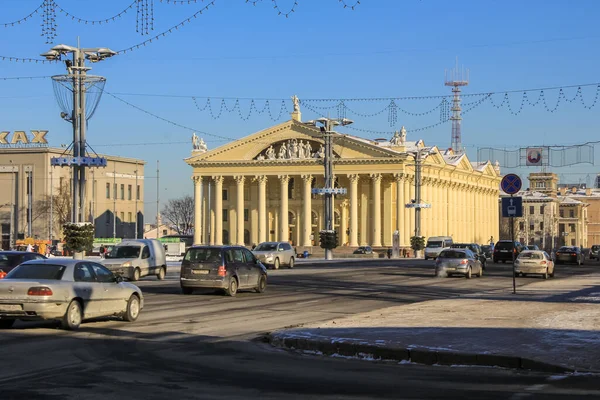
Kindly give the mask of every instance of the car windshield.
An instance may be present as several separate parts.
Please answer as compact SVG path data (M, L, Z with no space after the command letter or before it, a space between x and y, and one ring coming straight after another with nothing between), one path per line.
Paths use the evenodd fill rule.
M0 269L2 269L2 267L11 267L11 268L19 264L22 257L18 254L0 254Z
M141 247L139 246L115 246L106 256L106 258L139 258Z
M571 247L562 247L557 251L562 252L576 252L577 250L577 248Z
M596 245L593 245L591 248L591 250L597 251L596 250L600 249L600 246Z
M5 279L37 280L61 280L66 267L62 265L48 264L22 264L7 274Z
M431 248L438 248L442 247L442 241L428 241L426 247Z
M496 246L496 248L501 249L511 249L513 248L513 244L510 242L499 242Z
M455 259L466 258L466 253L461 251L444 250L439 256L439 258L448 258Z
M256 251L275 251L277 248L277 243L261 243L253 250Z
M221 262L222 259L221 254L221 248L190 248L185 255L184 260L191 262L205 263L210 262Z
M527 252L523 252L525 253L521 253L518 257L518 259L537 259L535 260L543 259L543 257L541 253Z

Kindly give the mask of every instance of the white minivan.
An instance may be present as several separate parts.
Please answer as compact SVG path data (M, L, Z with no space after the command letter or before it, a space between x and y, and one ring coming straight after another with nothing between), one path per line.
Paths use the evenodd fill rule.
M142 276L155 275L160 280L164 279L167 271L165 250L162 244L156 239L137 239L133 240L127 239L112 248L112 249L101 262L105 267L115 274L132 281L138 281Z
M439 255L443 249L448 248L454 243L452 237L446 236L437 236L435 237L429 237L424 252L424 257L427 261L429 258L436 259Z

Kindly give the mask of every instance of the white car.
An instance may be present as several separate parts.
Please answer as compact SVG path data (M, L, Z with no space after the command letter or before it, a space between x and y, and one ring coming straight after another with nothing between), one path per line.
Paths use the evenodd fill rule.
M61 258L53 258L45 260L35 260L24 263L15 268L0 281L0 329L10 328L16 320L58 320L64 329L77 329L84 319L101 317L118 316L129 322L136 321L144 304L142 292L137 286L123 281L120 276L116 276L102 265L92 261Z
M545 251L539 250L525 250L519 254L515 261L515 276L525 276L529 274L541 275L546 280L549 276L554 278L554 263L549 255Z

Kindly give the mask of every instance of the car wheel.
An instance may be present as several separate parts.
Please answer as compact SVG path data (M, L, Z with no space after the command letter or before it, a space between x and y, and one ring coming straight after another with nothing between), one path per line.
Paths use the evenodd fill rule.
M469 268L466 275L466 279L471 279L472 277L472 270L470 266Z
M8 329L12 327L15 321L15 319L0 319L0 329Z
M160 267L159 271L157 275L157 279L160 280L164 280L166 275L166 268L164 267Z
M140 298L134 293L129 299L127 304L127 308L125 313L123 319L128 322L133 322L137 320L139 316L140 310Z
M132 279L132 281L138 281L141 277L141 272L139 268L135 268L134 273Z
M293 257L291 257L289 263L288 267L291 269L294 268L294 264L295 262Z
M236 296L238 288L238 283L236 278L235 277L231 277L230 279L228 288L225 291L225 293L229 296L233 297Z
M183 294L186 295L191 295L193 292L193 288L185 287L181 287L182 291Z
M78 329L82 321L82 312L81 305L78 300L72 300L67 308L67 310L61 321L61 327L66 330L74 330Z
M276 270L279 269L280 263L279 258L276 258L274 262L274 267L272 267Z
M267 283L267 277L263 273L259 279L258 285L255 290L256 290L257 293L264 293L266 289Z

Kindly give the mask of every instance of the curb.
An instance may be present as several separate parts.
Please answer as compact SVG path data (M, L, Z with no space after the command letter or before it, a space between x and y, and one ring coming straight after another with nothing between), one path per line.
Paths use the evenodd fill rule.
M353 343L330 340L318 340L294 337L281 337L270 333L264 336L264 341L275 347L284 348L292 350L318 352L324 355L331 356L335 355L340 356L355 357L361 359L372 359L384 361L405 361L427 365L463 365L486 366L528 370L550 373L573 373L574 369L522 357L492 354L476 354L441 351L419 348L384 347L362 343Z

